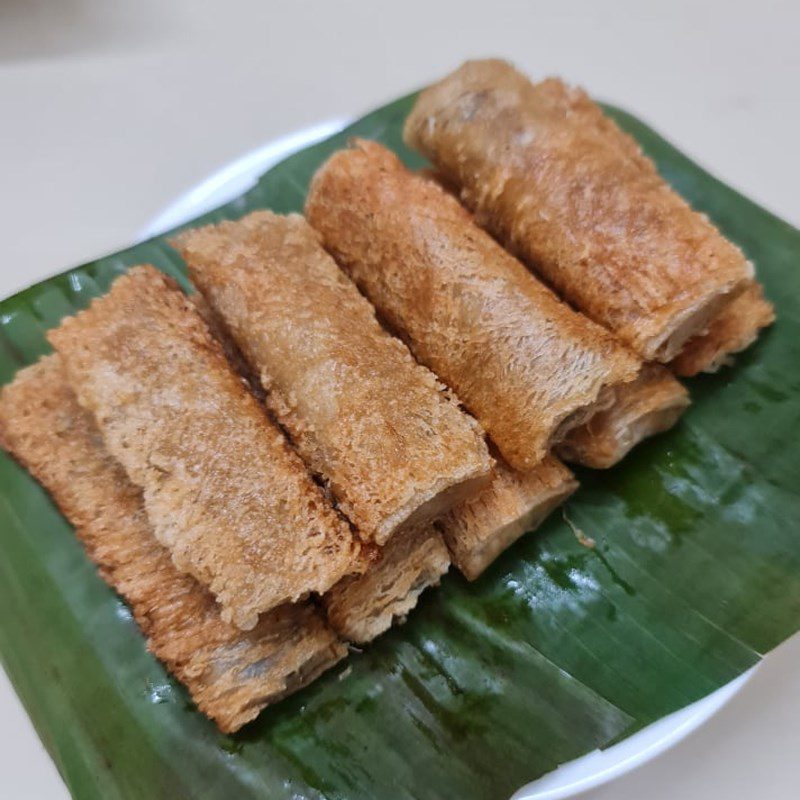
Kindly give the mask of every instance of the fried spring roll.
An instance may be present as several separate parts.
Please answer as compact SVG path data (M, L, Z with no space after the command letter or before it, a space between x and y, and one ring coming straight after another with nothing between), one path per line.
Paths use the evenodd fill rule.
M4 448L14 455L53 496L107 583L123 597L147 639L148 648L185 685L201 711L215 721L223 732L233 732L258 715L260 709L307 684L346 655L346 649L311 604L285 605L264 615L252 631L245 633L222 621L215 599L192 578L175 570L167 550L156 541L147 519L140 490L131 483L118 463L108 455L92 417L76 403L56 354L23 371L0 393L0 439Z
M430 371L416 363L404 344L381 329L372 307L320 245L318 237L301 216L256 212L240 220L185 232L176 243L190 268L191 277L263 383L268 407L286 430L309 469L325 481L341 509L355 525L363 539L383 546L400 527L415 527L437 517L485 483L492 463L480 429L457 405Z
M342 637L355 643L366 643L388 630L396 621L402 622L417 603L419 597L425 589L438 584L440 578L449 568L449 555L439 532L433 527L428 526L415 531L402 531L381 548L376 558L363 575L353 575L343 578L322 598L329 622ZM229 360L259 399L263 401L265 394L258 379L222 326L219 320L201 294L197 293L190 297L212 332L220 341Z
M741 251L666 184L632 138L621 132L584 93L553 79L535 85L505 61L488 60L469 62L421 94L405 125L405 140L432 160L448 181L460 187L461 200L476 213L479 222L513 250L571 304L613 332L648 361L671 361L691 337L703 331L720 309L754 273Z
M472 221L469 213L435 183L408 171L392 153L375 142L357 141L353 148L334 154L313 179L306 203L307 218L321 234L325 244L387 322L405 340L419 361L434 370L476 417L511 467L532 470L567 432L610 403L616 387L635 378L642 362L603 328L572 310Z
M536 469L525 473L517 472L499 459L494 469L492 479L488 487L444 516L439 523L453 562L469 580L475 580L498 556L524 533L538 527L554 509L566 500L577 489L578 484L571 472L555 458L548 456Z
M361 547L346 523L336 513L281 434L227 363L221 348L191 304L174 283L152 267L138 267L116 280L107 296L95 300L88 309L66 320L47 335L63 359L66 372L81 405L94 415L111 455L121 463L131 481L143 490L145 508L158 540L170 550L176 567L209 588L223 608L222 618L242 629L252 629L260 613L313 592L323 593L345 575L363 569Z
M429 525L420 529L402 532L391 539L381 550L378 559L363 575L346 577L322 598L329 622L339 635L353 642L364 643L387 631L394 622L402 622L410 611L416 606L419 596L428 587L436 585L449 568L450 558L440 533Z
M742 351L755 342L761 329L771 325L775 319L774 307L764 297L761 285L752 280L742 293L725 306L714 319L706 332L691 339L670 366L679 375L688 377L703 372L714 372L733 361L733 355Z
M616 387L613 402L607 409L598 412L582 425L570 431L564 439L554 449L563 460L579 463L592 468L607 468L616 464L640 441L672 427L689 404L689 393L672 375L665 366L650 363L644 366L636 381Z

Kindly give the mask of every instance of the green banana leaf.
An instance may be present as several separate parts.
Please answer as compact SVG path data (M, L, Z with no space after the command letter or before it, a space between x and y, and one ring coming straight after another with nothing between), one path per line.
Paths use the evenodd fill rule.
M0 650L5 668L75 798L422 798L501 798L561 763L623 737L731 681L800 627L799 453L794 442L800 422L800 233L709 176L632 116L607 109L656 161L665 178L745 249L777 305L778 323L730 369L689 382L694 404L677 428L641 446L617 468L606 472L580 471L581 491L536 534L522 539L474 585L451 573L439 590L427 593L409 622L348 659L353 671L335 670L301 693L268 710L236 736L223 736L195 710L186 693L149 654L124 604L104 585L45 492L7 456L0 456ZM148 261L184 281L181 261L160 237L37 284L0 304L0 383L48 350L43 332L99 294L128 266ZM379 139L416 167L422 162L401 144L401 126L414 98L408 96L372 113L332 139L292 156L269 172L246 195L204 217L204 221L238 217L254 208L300 211L309 178L325 157L355 135ZM578 543L572 525L597 541L593 551Z

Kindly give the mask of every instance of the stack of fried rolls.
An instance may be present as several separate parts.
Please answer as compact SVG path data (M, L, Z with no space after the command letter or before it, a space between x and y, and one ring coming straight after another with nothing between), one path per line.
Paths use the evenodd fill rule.
M47 334L56 353L21 371L0 395L0 442L52 495L110 586L128 603L153 652L186 686L199 709L229 733L253 719L265 706L306 685L347 655L347 643L366 643L407 617L426 588L436 585L452 563L472 581L523 533L534 529L579 487L565 461L592 468L611 468L642 440L673 427L690 401L676 377L717 369L754 341L775 316L743 253L669 188L639 149L584 93L551 79L535 85L506 62L472 61L421 94L405 126L406 140L433 161L436 176L411 173L386 147L359 139L321 165L309 188L304 217L259 211L238 220L184 231L174 239L197 292L190 297L151 265L133 267L106 294Z

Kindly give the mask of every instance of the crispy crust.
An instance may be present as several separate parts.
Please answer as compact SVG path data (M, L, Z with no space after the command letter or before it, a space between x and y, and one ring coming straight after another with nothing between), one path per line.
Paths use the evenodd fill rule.
M427 587L438 585L441 576L447 572L450 562L448 552L439 532L428 526L416 530L400 532L381 550L379 560L363 575L346 577L322 598L329 623L343 638L360 643L370 641L390 628L392 624L403 621L408 613L416 606L419 596Z
M416 526L437 517L486 482L491 463L480 429L446 393L430 371L417 364L404 345L381 328L370 305L322 247L316 234L300 215L281 216L258 211L237 222L227 222L183 233L176 243L190 267L190 275L260 378L267 395L266 404L286 430L307 466L328 484L335 499L365 540L383 545L400 526Z
M476 212L479 221L514 250L574 306L618 335L646 360L670 361L693 335L703 330L732 293L752 275L752 268L739 249L723 237L704 215L696 212L666 184L632 138L621 132L581 90L571 89L556 79L534 84L505 61L491 60L467 63L421 95L406 123L405 140L432 159L448 180L461 187L461 199Z
M0 396L0 434L3 446L41 482L73 525L90 558L97 564L104 580L124 598L147 639L148 648L186 687L202 712L216 721L222 731L231 733L256 716L263 707L300 688L345 656L346 650L310 603L283 606L264 615L253 630L245 634L222 620L214 598L192 578L175 570L167 550L155 540L145 513L140 490L131 483L117 462L108 455L92 418L76 403L56 354L22 371Z
M132 482L143 489L145 506L157 539L169 549L177 569L192 574L215 595L223 608L223 618L243 629L253 628L260 613L313 592L324 592L345 575L362 568L359 544L344 521L338 517L281 434L229 366L220 347L191 304L173 282L150 266L135 268L114 283L109 293L47 335L61 356L70 381L82 406L94 414L109 451L122 465Z
M740 294L724 307L712 321L706 332L691 339L670 366L677 375L688 377L703 372L714 372L733 361L732 356L753 344L759 335L760 330L772 324L775 319L774 306L764 298L762 286L755 281L751 281Z
M391 327L406 341L416 357L444 380L482 424L506 460L517 469L532 469L544 458L563 423L594 404L605 387L634 379L642 363L604 329L569 308L471 220L469 213L435 183L408 171L395 155L377 143L360 140L350 149L334 154L314 177L305 208L310 222L320 231L324 242Z
M594 415L582 425L569 432L563 441L556 446L555 452L566 461L576 462L592 468L607 468L616 464L636 445L644 439L666 430L673 426L690 402L688 392L672 375L666 367L652 363L645 366L636 381L615 388L613 403L605 410Z
M501 460L497 462L489 486L441 519L439 523L453 562L469 580L475 580L498 556L524 533L536 529L553 509L565 501L578 487L578 483L570 471L555 458L549 456L535 469L525 473L515 471Z

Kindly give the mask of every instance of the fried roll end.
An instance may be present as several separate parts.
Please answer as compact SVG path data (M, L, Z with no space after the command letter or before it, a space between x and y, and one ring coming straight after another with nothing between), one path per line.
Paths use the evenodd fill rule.
M691 339L670 366L677 375L688 378L703 372L714 372L733 362L733 355L745 350L755 342L761 330L771 325L775 319L774 306L764 297L762 285L752 280L743 292L722 309L712 321L706 332Z
M224 622L212 595L189 576L176 571L167 550L156 541L144 510L141 493L106 450L92 417L79 406L67 382L57 354L21 371L0 396L0 435L3 447L31 472L50 494L74 528L89 557L96 563L103 580L123 597L147 640L147 647L185 685L201 712L215 721L222 731L229 734L257 716L261 709L307 684L346 655L346 649L311 604L284 605L262 616L255 628L245 633Z
M255 626L259 613L328 589L345 575L364 570L364 554L346 522L336 512L281 433L227 361L221 347L193 306L176 284L151 266L135 267L114 282L109 293L47 334L57 351L80 404L92 413L110 454L119 461L131 481L142 489L147 516L158 540L169 549L176 567L196 578L214 594L223 608L223 618L246 630Z
M552 456L548 456L537 468L524 474L513 469L504 462L498 461L489 486L442 518L439 524L453 562L468 580L474 580L505 550L526 532L535 530L553 510L565 501L578 487L578 482L567 468Z
M256 718L263 709L308 686L347 655L347 647L327 624L322 613L310 602L283 605L263 615L252 631L244 633L219 620L234 636L222 644L190 652L186 649L187 666L174 669L176 677L186 684L199 709L215 721L223 733L232 733ZM158 658L158 652L149 644L149 648ZM186 644L179 640L179 645L186 648Z
M398 532L380 552L379 559L363 575L346 577L322 598L329 623L342 638L358 643L370 641L386 631L395 623L404 621L407 615L417 604L419 597L426 588L437 585L449 567L451 561L440 532L428 526L412 530Z
M690 403L689 394L683 385L662 365L649 364L644 366L639 376L632 382L615 387L613 393L613 402L606 408L597 412L581 425L570 430L555 448L557 455L566 461L593 468L606 468L616 465L634 447L645 439L667 430L673 426Z

